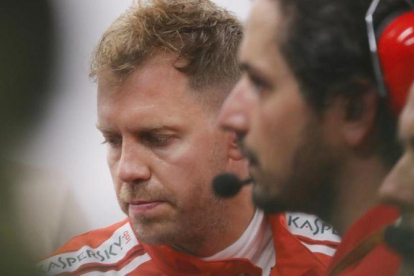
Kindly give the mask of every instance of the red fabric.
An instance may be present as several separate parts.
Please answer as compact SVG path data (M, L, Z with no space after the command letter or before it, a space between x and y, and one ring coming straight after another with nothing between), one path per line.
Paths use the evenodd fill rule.
M350 228L343 237L342 241L338 248L336 253L333 258L328 270L330 272L355 248L362 242L379 229L387 225L394 223L399 217L399 213L396 208L386 205L378 205L369 211L355 223ZM344 270L338 275L367 276L373 275L380 276L397 275L401 262L397 254L395 253L384 244L381 244L377 246L360 261Z
M276 253L276 265L271 274L273 276L291 275L294 276L314 276L325 275L328 264L330 260L330 257L323 254L313 253L307 248L295 237L290 233L287 227L284 214L281 214L270 218L274 236L274 245Z
M257 267L246 259L226 259L218 261L207 261L182 253L168 246L155 246L139 243L134 234L130 223L128 219L103 229L92 231L76 237L45 259L41 266L41 270L46 271L45 275L80 275L93 271L97 272L120 271L126 267L132 266L137 259L139 263L132 271L125 274L119 273L119 275L138 276L184 276L188 275L219 276L237 276L241 275L252 276L262 276L261 268ZM271 217L270 221L274 236L274 242L276 253L276 265L269 275L274 276L286 275L291 276L315 276L324 275L330 257L323 254L313 253L304 246L296 236L289 232L284 214ZM47 274L49 267L63 266L58 260L66 261L68 257L73 259L71 266L67 264L63 267L59 267L60 274ZM89 256L88 250L103 255L114 259L106 259L107 263L99 262L96 256ZM112 257L109 253L110 246L115 244ZM127 248L127 242L131 242ZM83 259L86 255L89 259Z
M261 268L254 266L248 259L228 259L217 261L205 261L199 258L179 252L168 246L152 246L145 244L144 247L153 259L151 260L158 269L170 276L193 275L215 275L219 276L234 275L236 276L245 274L254 276L257 275L261 275Z

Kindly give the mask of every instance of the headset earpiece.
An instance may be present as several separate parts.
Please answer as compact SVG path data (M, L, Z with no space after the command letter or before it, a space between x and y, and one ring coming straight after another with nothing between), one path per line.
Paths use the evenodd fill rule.
M388 91L388 98L392 112L397 116L403 108L410 88L414 80L414 11L409 11L398 15L394 18L392 18L384 28L377 40L378 50L377 50L381 66L384 81Z

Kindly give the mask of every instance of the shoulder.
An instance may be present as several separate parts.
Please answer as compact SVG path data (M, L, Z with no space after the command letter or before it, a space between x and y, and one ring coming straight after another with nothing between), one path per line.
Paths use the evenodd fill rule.
M135 258L140 257L142 262L148 261L150 258L136 238L128 219L105 228L92 231L75 237L56 251L41 261L38 265L38 269L46 275L57 275L61 273L78 273L80 270L93 271L92 268L103 267L107 270L119 269L131 262L131 258Z
M343 270L343 273L349 275L396 275L401 261L398 255L382 242L383 231L389 225L396 222L400 215L398 208L388 205L381 204L373 207L369 210L352 225L343 236L342 242L337 251L330 265L330 271Z

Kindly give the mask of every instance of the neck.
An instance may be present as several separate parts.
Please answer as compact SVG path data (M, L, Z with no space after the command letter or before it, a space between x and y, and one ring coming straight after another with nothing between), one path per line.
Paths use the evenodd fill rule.
M377 193L378 189L388 172L388 170L383 164L379 157L370 157L364 159L352 160L346 164L342 169L337 184L336 196L331 208L330 221L337 231L342 235L346 232L355 221L361 217L371 208L377 203Z
M225 213L221 215L226 224L214 226L216 228L201 237L203 238L197 237L192 240L190 239L182 243L174 245L172 246L176 249L197 257L209 257L225 249L237 241L242 235L249 225L254 215L254 209L253 204L250 199L251 189L250 187L245 187L236 197L230 200L228 204L224 207Z

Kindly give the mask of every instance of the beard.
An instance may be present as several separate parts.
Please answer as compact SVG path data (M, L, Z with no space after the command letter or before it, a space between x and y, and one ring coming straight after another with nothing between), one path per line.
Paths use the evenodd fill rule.
M198 206L193 208L191 212L180 210L175 210L174 214L169 217L158 219L142 217L130 217L133 224L134 231L138 239L146 244L155 245L169 245L188 253L192 254L197 251L200 247L206 244L209 236L217 236L217 233L222 232L223 228L229 227L227 221L223 216L224 209L220 203L212 207Z
M264 171L259 168L257 175L253 178L257 184L253 186L253 191L252 195L253 201L257 207L263 209L266 213L295 212L301 212L315 214L327 221L330 221L331 216L330 212L332 204L335 200L335 179L338 172L339 164L338 159L334 157L336 152L324 141L320 128L315 124L309 124L303 131L302 135L303 139L294 152L289 170L285 175L276 169L272 171Z
M148 189L140 185L130 185L126 184L121 187L119 194L119 198L122 209L129 217L133 225L134 231L138 239L145 243L153 245L165 245L189 243L201 244L206 236L207 229L216 229L220 231L227 226L226 219L222 216L225 212L224 201L216 197L212 194L208 194L200 191L199 195L190 201L186 202L186 206L183 206L177 198L162 190ZM168 202L169 208L165 213L155 216L145 215L130 215L126 206L121 203L127 200L142 198L136 195L146 195L141 199L147 199L160 200Z

